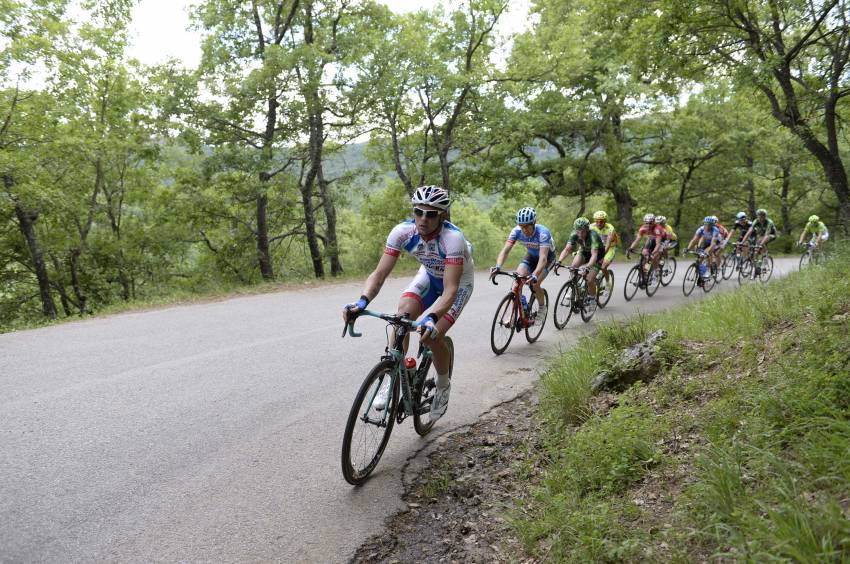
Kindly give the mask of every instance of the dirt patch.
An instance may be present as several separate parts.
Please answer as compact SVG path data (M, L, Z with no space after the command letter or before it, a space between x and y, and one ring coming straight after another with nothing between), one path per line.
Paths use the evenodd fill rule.
M529 486L537 481L542 471L538 456L529 455L537 446L540 422L536 417L538 398L536 391L529 391L512 401L501 405L488 413L478 422L465 430L446 437L439 449L429 455L429 467L415 479L402 497L409 507L390 518L386 532L369 539L358 549L351 561L355 563L438 562L493 562L498 561L535 562L526 555L509 522L512 514L521 511L520 505L531 494Z

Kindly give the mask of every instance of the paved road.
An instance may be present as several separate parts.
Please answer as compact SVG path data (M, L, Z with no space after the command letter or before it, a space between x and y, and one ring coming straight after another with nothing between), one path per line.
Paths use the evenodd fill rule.
M346 283L84 321L0 336L0 562L181 561L345 562L362 540L381 529L384 519L400 507L402 469L428 441L416 437L409 422L397 428L373 479L359 489L348 486L340 476L339 451L345 417L359 383L382 349L385 329L377 319L360 319L363 339L341 339L340 306L360 294L361 283ZM496 358L489 349L489 328L497 300L507 289L507 279L495 288L482 273L477 276L475 294L453 331L458 353L451 406L428 440L474 421L482 412L525 391L537 378L547 356L567 347L592 327L575 320L561 333L548 323L539 342L531 346L518 334L505 355ZM602 319L664 309L684 301L680 286L681 264L676 282L649 300L643 293L627 305L621 294L626 265L617 266L618 285L610 306L596 316ZM371 308L391 311L408 277L390 280ZM553 298L564 277L546 283ZM792 268L792 260L777 261L777 271Z

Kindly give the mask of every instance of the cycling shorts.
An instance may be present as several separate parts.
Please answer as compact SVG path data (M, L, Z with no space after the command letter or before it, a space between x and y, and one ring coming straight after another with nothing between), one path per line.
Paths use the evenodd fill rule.
M520 264L525 264L529 271L532 272L536 269L539 261L539 255L535 255L529 252L528 252L521 261ZM555 252L551 250L550 251L547 256L547 264L544 270L544 274L548 274L553 267L556 261Z
M604 263L605 262L611 262L614 258L616 254L616 247L612 246L605 254L603 258Z
M415 277L401 296L413 298L420 302L423 312L432 306L443 293L443 279L432 277L423 266L421 266ZM468 281L462 280L457 292L455 300L449 310L444 316L451 324L455 323L471 296L473 289L473 280Z

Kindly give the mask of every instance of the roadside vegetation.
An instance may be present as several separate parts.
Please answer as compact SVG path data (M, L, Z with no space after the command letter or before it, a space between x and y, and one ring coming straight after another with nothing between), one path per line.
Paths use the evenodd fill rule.
M539 454L547 468L530 502L515 525L529 552L547 561L697 561L702 560L827 562L850 561L850 254L844 249L823 266L790 275L765 286L753 285L662 314L642 317L629 324L608 324L563 356L542 380L541 408L545 421L545 434ZM659 351L666 366L650 384L638 384L622 394L589 395L593 373L614 358L622 348L639 342L659 327L669 332Z

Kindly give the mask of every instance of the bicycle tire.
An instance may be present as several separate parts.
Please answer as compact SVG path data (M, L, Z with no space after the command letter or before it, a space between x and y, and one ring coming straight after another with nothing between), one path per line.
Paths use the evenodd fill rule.
M645 291L648 297L652 297L657 291L660 285L661 279L661 274L658 268L650 268L650 270L646 276L647 279Z
M762 266L760 271L759 278L762 283L765 283L769 281L772 275L774 264L773 260L771 256L764 256L762 262Z
M360 485L367 479L379 462L389 439L395 423L399 400L399 379L393 377L393 373L397 368L395 360L385 359L375 365L364 380L355 398L349 413L344 434L341 454L342 472L345 479L349 484ZM381 431L377 431L372 435L377 441L374 454L369 459L368 463L364 463L361 468L355 468L352 462L352 446L354 433L358 422L373 426ZM392 388L388 405L388 411L382 414L383 425L376 422L367 422L362 420L361 413L369 420L368 413L372 408L371 404L383 381L383 378L391 378ZM369 403L364 410L364 401ZM372 393L373 384L377 385ZM356 444L360 444L359 439Z
M662 269L661 284L662 286L667 287L673 281L677 267L677 262L675 257L669 256L664 261L664 268ZM670 268L670 263L672 263L672 268Z
M512 340L516 325L518 316L518 312L514 304L514 294L508 292L500 302L493 320L491 331L491 348L496 355L501 355L507 348ZM497 345L496 338L498 327L501 332L507 332L507 338L503 344ZM508 317L507 321L505 318L506 314Z
M579 310L581 318L585 323L589 322L592 318L597 308L596 298L594 295L593 299L588 299L588 293L587 282L583 278L578 282L579 288L577 295L577 299L580 300L580 305Z
M615 276L613 270L607 270L607 276L604 276L602 280L604 281L606 291L602 293L597 292L597 303L600 308L604 308L609 302L613 293L615 285Z
M626 277L624 285L624 296L627 302L629 301L637 294L640 277L640 269L639 265L635 265L630 270ZM631 287L631 293L629 292Z
M418 389L413 391L414 398L418 398L417 403L414 409L413 419L414 429L419 436L424 436L429 433L435 422L430 419L430 408L434 393L435 387L434 378L427 379L428 371L433 363L432 358L429 356L426 361L420 364L418 371L422 371L422 377L419 382ZM450 352L450 359L449 378L452 378L454 355L454 348L452 339L448 336L444 336L444 340ZM427 423L425 419L423 416L427 416Z
M742 283L749 279L754 269L754 265L752 259L748 258L742 262L741 267L739 271L738 279L739 283Z
M529 319L534 318L534 324L525 327L525 334L526 340L530 343L534 343L540 336L548 316L548 309L549 303L547 290L543 289L545 304L542 308L538 305L537 309L535 314L534 306L537 302L536 294L533 291L529 303ZM540 316L542 310L542 321Z
M703 279L703 283L702 287L704 292L707 293L711 291L717 283L717 279L716 274L713 274L710 267L708 267L708 271L707 276Z
M722 276L724 280L729 280L734 273L740 256L733 252L725 256L722 266L721 271Z
M561 330L566 326L573 312L574 294L571 281L567 281L560 289L553 308L553 322L557 329Z
M799 270L802 271L807 267L813 265L813 256L811 252L807 251L801 255L799 263Z
M686 297L690 296L697 284L699 273L697 265L693 262L686 270L683 282L683 292Z

